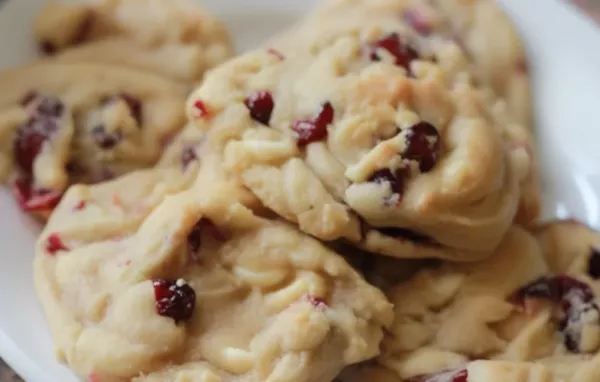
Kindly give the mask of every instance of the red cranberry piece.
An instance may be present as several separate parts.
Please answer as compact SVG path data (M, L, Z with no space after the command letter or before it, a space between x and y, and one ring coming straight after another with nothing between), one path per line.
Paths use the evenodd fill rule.
M419 162L419 167L421 172L426 173L432 170L439 159L441 150L440 137L436 128L431 124L427 122L421 122L408 128L406 136L406 148L403 154L403 158Z
M565 345L570 351L579 352L579 345L581 341L581 331L584 324L590 324L593 319L595 324L599 324L600 310L594 301L594 295L592 290L587 284L568 276L555 276L553 277L543 277L520 289L512 298L513 302L522 303L528 298L544 298L559 304L563 317L559 325L559 329L563 332Z
M16 181L13 190L16 199L23 210L29 212L36 212L53 210L57 206L61 199L63 194L61 191L46 190L44 189L32 191L31 187L31 183L28 179L21 178Z
M311 143L323 140L328 136L327 127L334 121L334 109L330 102L323 103L320 110L312 120L297 120L293 122L291 129L298 134L297 141L299 146L305 146Z
M523 304L524 300L531 298L538 299L542 298L551 300L556 302L560 300L560 291L559 287L553 278L549 277L542 277L520 289L511 299L515 304Z
M577 353L581 351L580 347L582 332L582 326L586 324L599 324L600 311L598 307L593 301L593 296L590 288L586 286L585 289L574 288L569 290L563 297L561 303L561 308L565 316L560 323L560 329L563 333L565 346L571 351Z
M185 147L184 148L181 155L181 160L183 165L184 171L192 161L194 161L198 160L198 157L196 153L195 147L193 145L189 145Z
M49 236L46 240L46 246L45 248L47 252L51 255L55 255L57 251L67 251L71 250L62 242L62 240L58 234L54 233Z
M154 280L153 284L155 296L157 313L162 316L171 318L177 322L189 320L192 316L196 305L196 293L189 285L182 280L173 281L172 280Z
M16 163L23 172L28 176L32 174L34 160L40 152L43 144L58 128L58 119L64 112L64 104L59 100L53 97L48 97L40 95L34 92L30 92L24 97L22 101L25 107L29 107L35 102L33 109L29 110L30 114L30 118L25 123L18 127L13 144L13 151Z
M60 202L62 198L63 193L59 191L42 190L35 193L33 193L30 199L25 203L22 206L24 210L29 212L50 211L54 209Z
M206 218L202 218L192 229L188 236L187 240L188 246L188 252L191 258L195 261L199 261L199 253L202 242L202 234L206 233L216 239L221 241L225 240L225 236L220 232L218 228L211 220Z
M600 253L596 248L592 248L590 256L588 260L588 274L595 280L600 280Z
M380 61L381 59L378 52L381 49L388 51L391 55L395 57L395 64L410 70L410 63L419 57L415 49L414 49L403 41L397 33L392 33L372 43L369 48L369 56L372 61Z
M389 183L392 189L392 193L402 196L404 191L405 183L405 178L407 174L406 170L402 168L396 170L395 174L390 170L386 168L378 171L373 174L369 179L370 182L374 182L378 184Z
M19 168L27 175L31 175L33 171L33 164L37 156L40 152L43 144L47 139L46 135L34 130L33 123L30 122L18 128L13 145L13 150L15 158L15 161Z
M59 99L52 97L37 96L39 97L34 98L30 103L34 100L38 102L34 111L34 113L49 117L59 118L63 115L64 111L64 104Z
M421 12L417 10L413 9L408 9L403 14L403 18L407 24L408 24L419 33L423 35L427 35L431 34L432 30L432 26L430 22L425 15Z
M199 118L208 117L210 114L208 109L206 105L203 101L199 100L198 100L193 103L196 112L196 116Z
M244 103L250 112L250 116L256 121L268 126L271 118L272 112L274 108L274 102L271 93L267 91L257 91L250 95L244 102Z
M324 299L317 297L309 295L308 296L307 294L306 299L310 303L316 308L320 309L324 309L328 308L328 306Z
M274 56L280 60L281 61L285 60L285 56L280 52L274 49L271 48L267 50L268 53Z
M83 210L87 206L87 202L85 200L81 200L75 205L74 210L79 211Z
M407 380L410 382L467 382L468 378L468 371L465 369L461 369L459 370L444 371L439 373L421 376L414 377Z
M112 149L121 141L122 137L122 133L119 131L111 132L107 132L104 125L98 125L91 130L91 134L93 138L95 143L101 148L107 150Z

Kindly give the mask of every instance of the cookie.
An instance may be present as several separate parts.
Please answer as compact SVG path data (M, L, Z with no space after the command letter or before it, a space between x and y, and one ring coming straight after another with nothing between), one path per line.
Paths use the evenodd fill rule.
M45 310L56 345L57 354L79 374L98 381L131 380L138 382L189 380L200 381L331 381L343 367L377 356L383 331L392 321L392 308L382 292L368 284L338 255L288 224L259 217L238 202L240 190L225 183L207 184L202 177L194 178L197 163L185 171L176 168L145 170L100 185L71 187L40 236L34 268L36 288ZM118 196L119 206L113 206L113 192L131 194ZM86 199L86 207L76 212L72 208Z
M535 237L520 228L512 228L497 253L483 262L468 264L445 264L438 268L425 269L408 281L401 283L387 291L387 296L395 306L395 321L382 344L382 354L376 362L345 371L348 382L360 377L376 382L400 381L423 382L447 381L466 382L488 381L483 376L493 375L496 370L505 369L523 376L489 381L593 381L599 377L597 365L600 359L600 311L598 307L600 264L600 235L583 225L573 222L556 222L540 228L535 233ZM478 372L470 371L476 359L491 360L476 367ZM538 376L534 370L542 370ZM469 370L466 378L465 367Z
M367 41L380 34L397 33L419 48L419 52L438 52L446 57L446 64L441 65L442 69L472 76L480 86L488 87L492 98L498 97L503 101L495 104L512 148L522 151L521 155L535 159L535 145L532 134L533 118L531 90L526 53L515 26L493 0L412 1L408 0L395 1L383 0L332 0L322 4L311 14L287 32L269 42L267 46L276 49L282 56L293 55L300 51L316 53L348 35L358 35ZM536 220L541 208L541 193L536 168L537 164L532 160L532 167L523 191L518 217L519 222L528 224ZM446 47L451 40L458 46L451 49ZM455 58L460 49L460 59Z
M186 120L182 106L185 101L185 90L177 83L156 75L118 67L88 64L60 64L47 62L10 70L0 74L0 134L3 143L0 148L0 173L5 181L14 184L17 197L23 208L30 212L49 212L58 202L63 192L71 183L92 183L112 178L134 170L153 166L159 160L165 144L185 125Z
M89 62L125 65L140 69L150 70L176 80L188 83L200 80L205 71L221 63L233 55L233 49L229 35L223 24L194 2L183 0L99 0L72 4L50 1L42 10L34 22L34 32L36 40L42 50L63 62Z
M238 179L269 208L304 231L324 241L347 240L368 251L401 258L440 258L471 262L486 257L495 249L514 219L524 183L531 167L529 157L511 148L495 103L460 70L464 57L453 42L442 44L437 51L422 55L398 34L371 35L371 40L348 36L315 54L300 54L283 59L269 50L252 51L213 70L188 100L188 115L195 129L207 133L208 144L224 152L223 171Z
M577 369L563 365L563 369L566 373L557 373L545 365L529 362L485 361L473 361L461 368L453 370L449 370L434 374L421 376L407 380L407 382L527 382L592 382L598 380L599 374L593 369L598 367L598 360L593 360L578 366L582 369ZM382 367L374 366L369 366L346 370L335 382L360 382L364 381L375 382L402 382L397 377L392 375Z

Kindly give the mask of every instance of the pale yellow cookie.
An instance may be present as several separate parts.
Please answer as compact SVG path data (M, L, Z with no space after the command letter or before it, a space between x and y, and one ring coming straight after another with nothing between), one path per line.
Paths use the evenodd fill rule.
M186 123L182 105L185 99L184 89L177 83L156 75L120 67L90 64L62 64L45 62L6 71L0 74L0 134L2 141L0 148L0 172L3 180L15 184L18 199L24 209L31 212L47 212L56 205L65 189L71 184L80 182L91 183L108 179L134 170L153 166L159 160L165 145Z
M74 4L70 4L53 1L49 2L36 18L34 29L37 42L46 53L54 54L55 59L65 62L90 62L125 65L140 69L150 70L190 85L201 79L205 71L221 63L233 55L233 50L229 35L223 24L196 3L186 0L88 0Z
M483 262L465 265L445 264L440 267L423 270L407 282L402 282L388 290L386 294L395 307L394 324L383 341L382 354L376 361L346 370L340 377L343 382L353 382L361 379L377 382L472 382L505 381L550 382L593 382L599 379L600 345L600 312L598 301L600 294L600 234L581 224L569 221L552 223L536 230L535 237L520 228L512 228L497 253ZM470 363L475 359L487 359L491 361Z
M529 157L509 148L504 122L496 112L498 103L459 70L451 71L444 69L465 59L454 43L442 44L439 51L422 56L398 35L375 34L366 40L348 35L316 54L300 54L283 59L269 50L251 52L229 62L211 72L188 100L189 129L204 133L207 144L223 153L222 171L241 182L257 196L264 205L305 232L325 241L346 240L371 252L402 258L441 258L459 261L474 261L490 255L512 224L531 167ZM456 53L449 57L443 54L445 48Z
M238 202L240 190L225 183L207 184L201 176L190 186L196 166L185 171L173 167L131 174L103 185L71 187L38 240L35 264L36 287L50 325L59 357L79 374L101 382L121 381L282 382L330 381L346 366L377 356L384 329L392 322L392 307L379 290L369 285L338 255L288 224L258 217ZM111 194L129 190L132 194L120 195L120 206L113 206ZM86 199L86 208L75 212L71 207ZM149 186L138 190L143 177Z

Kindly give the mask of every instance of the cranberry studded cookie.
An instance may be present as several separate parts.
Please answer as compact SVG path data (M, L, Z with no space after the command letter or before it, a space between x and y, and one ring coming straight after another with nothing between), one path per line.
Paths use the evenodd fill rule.
M188 381L308 382L332 380L344 367L377 356L383 332L392 322L392 307L379 290L369 285L338 255L288 224L259 217L237 202L239 189L216 183L208 185L200 176L191 187L188 183L191 169L184 172L172 167L154 173L155 186L139 192L137 173L100 185L71 187L51 218L38 243L35 264L36 287L50 324L58 353L75 371L96 381ZM121 209L111 205L110 193L120 190L132 193L122 197ZM82 199L88 201L85 209L73 212ZM177 180L181 193L173 194L173 180ZM127 221L117 228L112 222ZM131 215L138 210L138 220Z
M493 0L441 0L435 1L405 0L331 0L322 4L310 15L294 27L268 44L283 56L293 55L300 51L318 53L344 36L357 35L368 41L387 35L377 41L373 49L386 50L395 56L398 64L405 64L414 57L437 57L440 69L450 76L471 76L480 86L485 88L497 118L502 121L509 147L521 156L529 158L531 168L525 183L518 215L519 222L529 224L537 218L540 211L541 198L535 161L535 149L532 137L532 110L530 81L525 50L514 25ZM399 45L397 35L402 36L403 45ZM372 58L377 59L377 54L371 52Z
M144 73L120 67L86 64L62 64L45 62L0 73L0 134L3 142L0 148L0 170L3 179L13 184L20 204L26 211L46 213L56 206L66 188L73 183L91 183L108 179L134 170L153 166L159 159L165 143L185 125L186 120L183 108L185 93L179 84L150 73Z
M49 2L36 19L34 30L40 48L48 54L58 53L54 59L69 62L93 62L126 65L150 70L182 82L191 83L200 80L205 71L221 63L233 55L233 50L229 35L223 24L194 2L186 0L88 0L75 4Z
M240 180L269 208L307 233L326 241L343 239L372 252L403 258L441 258L462 261L473 261L490 255L511 225L517 210L523 184L530 168L529 158L509 148L505 138L503 121L497 118L487 96L466 76L442 69L460 63L460 50L450 58L441 50L422 56L398 35L379 34L365 40L356 36L341 38L317 54L300 54L286 59L268 50L249 53L231 61L214 70L188 99L188 114L195 128L208 134L204 139L224 153L223 170Z
M600 313L598 302L600 294L600 234L576 222L559 222L540 228L535 238L519 228L513 228L496 254L483 262L463 265L447 264L439 268L424 270L412 279L389 290L387 295L395 306L395 319L389 334L384 340L382 354L376 362L345 371L342 381L351 382L360 377L370 381L451 382L519 381L593 382L600 379ZM484 359L490 362L470 362Z

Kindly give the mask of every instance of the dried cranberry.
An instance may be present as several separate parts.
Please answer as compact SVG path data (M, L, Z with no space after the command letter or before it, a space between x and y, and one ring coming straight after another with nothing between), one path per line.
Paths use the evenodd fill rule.
M544 298L559 304L563 316L559 324L559 328L563 332L565 345L570 351L579 352L579 345L581 341L581 333L583 325L593 323L597 325L600 324L600 310L594 301L594 295L592 290L587 284L568 276L556 276L552 277L543 277L533 282L516 292L512 299L516 303L522 303L529 298Z
M600 278L600 252L595 248L591 248L591 252L590 256L588 260L588 274L595 280L599 280Z
M560 294L561 292L558 285L552 277L543 277L535 281L534 281L522 288L511 298L514 303L521 304L523 303L525 299L532 298L542 298L549 299L556 302L560 300Z
M586 286L586 289L572 288L563 296L561 303L561 308L564 314L564 318L560 321L560 329L563 333L565 346L572 352L581 352L580 346L582 333L582 326L586 324L592 324L599 325L600 311L598 307L593 301L593 295L590 288Z
M333 122L334 118L334 110L330 102L326 102L320 106L322 107L313 120L314 120L316 124L325 128Z
M62 242L62 240L58 234L54 233L49 236L46 240L46 245L45 249L49 254L54 255L59 251L67 251L71 250Z
M203 101L199 100L196 100L193 105L197 112L196 111L196 116L197 118L208 117L210 113L207 107Z
M45 116L46 117L60 118L64 112L64 104L59 99L54 97L40 96L39 95L29 102L30 105L34 100L38 102L33 112L36 114Z
M192 316L196 305L196 293L189 285L182 280L173 281L159 279L161 280L154 280L153 284L155 296L157 313L162 316L171 318L177 322L189 320Z
M183 165L184 171L192 161L194 161L198 160L198 157L196 153L195 147L192 145L188 145L183 148L181 156L181 160Z
M80 211L84 209L87 205L87 202L85 200L81 200L75 205L74 210Z
M402 155L405 159L417 161L421 172L425 173L431 171L439 159L441 149L440 138L438 131L433 125L427 122L421 122L408 128L406 135L406 149Z
M202 218L192 229L187 238L188 252L190 256L193 260L198 261L199 259L199 253L202 242L202 234L206 233L216 239L221 241L225 240L225 236L211 220L206 218Z
M372 61L380 61L381 58L378 52L381 48L387 51L395 58L395 64L404 68L409 69L411 62L419 57L415 49L414 49L403 41L397 33L391 33L372 43L369 48L369 56Z
M390 184L393 193L399 195L400 197L403 195L405 184L405 178L407 174L406 170L402 168L397 169L395 173L392 173L392 171L386 168L378 171L373 174L369 179L369 181L379 184L387 183Z
M328 307L328 306L324 299L310 295L306 295L308 296L305 296L307 301L311 303L315 308L324 309Z
M64 112L64 105L58 98L43 96L34 92L30 92L24 97L22 101L25 107L31 108L29 119L23 124L18 127L13 144L13 151L16 163L20 169L25 175L30 176L33 171L33 164L37 156L40 152L44 143L58 128L59 119Z
M311 143L323 140L327 137L327 127L334 121L334 109L330 102L323 103L320 110L312 120L298 120L294 121L291 127L292 130L297 133L297 141L299 146L305 146Z
M408 379L408 382L467 382L468 378L468 371L465 369L461 369L459 370L444 371L439 373L427 375L419 376Z
M122 133L119 131L107 132L104 125L98 125L92 129L91 134L97 146L101 148L106 150L114 148L122 139Z
M285 56L280 52L274 49L271 48L267 50L268 53L274 56L280 60L281 61L285 60Z
M21 171L28 175L31 175L33 171L33 164L37 156L41 151L43 143L48 139L47 135L37 132L34 126L34 122L31 121L26 124L19 127L17 131L13 145L13 150L15 158L15 161Z
M15 183L13 191L16 199L23 210L29 212L37 212L53 210L59 203L62 197L63 193L62 191L56 191L43 189L37 190L32 190L31 180L24 178L19 178Z
M29 212L50 211L54 209L60 202L63 195L61 191L41 190L32 194L30 199L25 203L22 206L24 210Z
M432 30L432 26L430 22L425 15L421 12L417 10L413 9L408 9L403 13L403 17L404 21L417 31L419 33L423 35L427 35L431 34Z
M272 112L274 108L274 102L271 93L267 91L258 91L251 94L244 102L244 103L250 112L250 116L256 121L268 126L271 118Z

